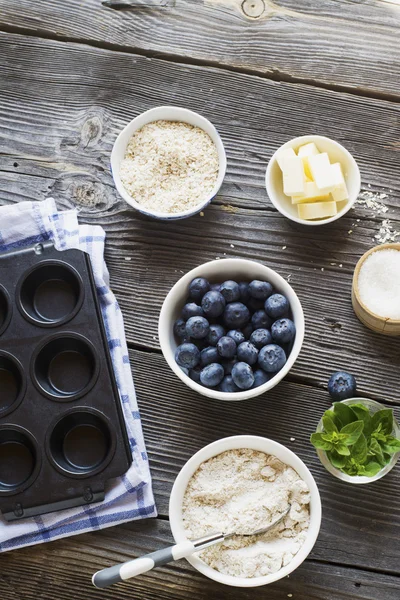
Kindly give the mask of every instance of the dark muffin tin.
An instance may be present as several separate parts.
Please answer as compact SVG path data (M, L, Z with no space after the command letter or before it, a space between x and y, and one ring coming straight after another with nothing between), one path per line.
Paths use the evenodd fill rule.
M105 482L126 472L132 460L123 416L88 254L78 250L57 251L51 243L45 243L0 254L0 510L7 521L103 500Z

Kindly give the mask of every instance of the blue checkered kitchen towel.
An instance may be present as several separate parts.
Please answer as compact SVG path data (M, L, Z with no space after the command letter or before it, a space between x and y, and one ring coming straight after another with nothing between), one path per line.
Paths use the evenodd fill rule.
M122 316L117 302L109 287L109 276L103 257L105 233L101 227L78 224L76 210L58 212L53 198L41 202L25 202L0 208L0 252L47 240L52 240L58 250L77 248L87 252L90 256L113 364L120 395L133 457L133 462L128 472L123 477L110 481L106 487L105 501L93 504L9 523L0 518L0 552L103 528L135 519L156 516L150 473L129 361Z

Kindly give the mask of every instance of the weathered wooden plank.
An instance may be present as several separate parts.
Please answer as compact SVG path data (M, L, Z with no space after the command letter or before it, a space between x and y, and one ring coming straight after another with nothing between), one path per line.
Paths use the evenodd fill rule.
M333 85L371 94L385 94L399 98L399 84L400 49L397 38L398 7L382 2L366 2L329 1L309 0L301 4L292 0L258 0L253 4L248 0L211 0L207 2L185 0L165 9L147 9L118 12L104 7L98 0L74 0L66 4L61 0L43 0L38 3L22 0L16 5L0 0L0 27L6 30L21 28L36 34L86 41L98 44L113 44L128 50L136 50L149 54L158 53L188 60L197 60L232 68L243 69L275 78L304 80L320 85Z
M301 457L313 472L321 493L323 508L323 518L320 536L311 556L317 560L390 572L398 572L400 557L400 514L396 499L400 491L400 471L398 466L383 479L366 487L342 483L327 472L321 464L308 439L321 415L329 405L328 393L307 386L285 382L261 397L247 402L229 403L211 401L194 393L177 379L159 354L135 351L130 354L152 471L159 514L168 515L168 500L173 481L186 460L204 445L222 437L243 434L259 435L272 438L289 447ZM396 414L400 417L400 409L396 408Z
M1 568L2 600L54 600L55 596L61 600L69 600L73 598L90 598L94 600L127 600L133 597L139 600L183 600L189 598L200 600L218 600L225 599L246 600L254 595L249 590L237 588L227 588L202 576L183 560L147 573L131 582L115 585L107 590L99 590L92 587L91 576L98 569L156 549L171 543L172 539L167 522L155 519L125 525L97 532L8 553L1 556ZM264 588L258 588L256 594L259 599L285 600L289 597L299 600L355 600L397 600L400 587L398 578L388 575L307 561L288 578Z

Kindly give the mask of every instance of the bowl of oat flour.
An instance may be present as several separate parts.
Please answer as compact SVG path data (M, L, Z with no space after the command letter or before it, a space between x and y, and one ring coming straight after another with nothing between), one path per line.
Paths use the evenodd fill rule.
M203 574L223 584L240 587L254 587L268 584L287 576L303 562L313 548L319 532L321 520L321 504L319 492L313 476L300 458L285 446L266 438L245 435L225 438L210 444L199 451L184 465L175 482L170 496L169 513L171 529L176 542L193 539L216 532L237 532L238 534L187 558L190 563ZM266 527L286 511L290 504L290 512L272 531L257 536L240 535Z
M226 155L222 141L216 129L208 119L192 111L174 106L160 106L144 112L130 122L119 134L114 144L111 156L111 169L117 191L126 202L142 213L161 220L174 220L189 217L199 212L207 206L219 191L226 172Z

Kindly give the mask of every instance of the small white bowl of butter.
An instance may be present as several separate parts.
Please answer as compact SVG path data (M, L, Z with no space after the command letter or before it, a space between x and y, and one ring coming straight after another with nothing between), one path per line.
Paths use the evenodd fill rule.
M284 216L298 223L312 226L326 224L336 220L348 212L355 202L360 191L361 183L360 171L354 158L341 144L327 137L316 135L307 135L292 139L278 148L270 160L266 172L266 189L271 202Z

